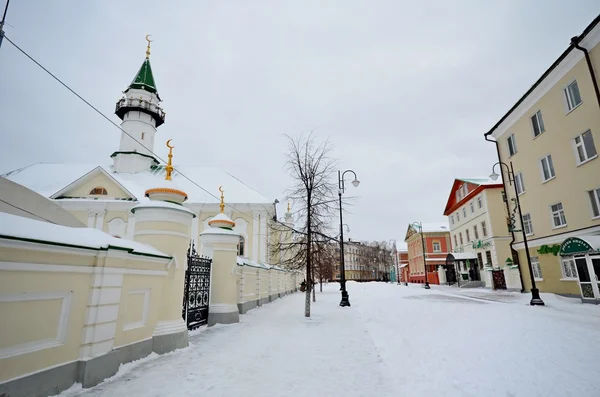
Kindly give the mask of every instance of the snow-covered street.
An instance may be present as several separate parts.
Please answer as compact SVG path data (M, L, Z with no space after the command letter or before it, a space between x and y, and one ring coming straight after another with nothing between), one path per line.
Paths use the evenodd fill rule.
M415 284L408 287L381 283L352 283L348 284L352 308L339 308L339 284L329 284L317 297L310 320L303 317L304 293L295 293L243 315L239 324L194 331L190 337L190 347L161 356L155 355L123 366L116 376L91 389L74 386L60 396L146 396L330 396L555 396L560 397L597 395L600 385L597 369L600 346L600 307L580 304L575 300L545 294L546 307L528 307L528 295L472 290L459 290L437 286L428 291Z

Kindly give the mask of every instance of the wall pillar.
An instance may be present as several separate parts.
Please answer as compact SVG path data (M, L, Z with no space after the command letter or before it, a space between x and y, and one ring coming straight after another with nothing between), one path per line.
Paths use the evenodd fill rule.
M235 231L222 228L211 227L200 234L203 254L212 259L211 274L211 299L209 307L208 326L212 326L218 323L224 324L239 323L239 310L237 304L238 293L237 288L237 277L236 273L237 261L237 245L239 241L239 234Z
M445 285L447 283L446 274L444 266L439 266L438 269L439 284L441 285Z

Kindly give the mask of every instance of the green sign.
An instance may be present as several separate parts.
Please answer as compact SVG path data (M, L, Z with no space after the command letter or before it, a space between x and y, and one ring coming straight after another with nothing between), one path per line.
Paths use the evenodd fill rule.
M480 249L487 248L492 245L491 244L489 241L485 241L485 242L481 240L474 240L472 243L472 248L475 249Z
M555 256L557 256L560 250L561 246L556 244L555 244L551 246L546 245L542 245L537 251L538 254L548 254L552 253Z
M560 247L559 252L560 256L567 256L577 254L583 254L594 251L594 248L585 241L576 237L572 237L565 240Z

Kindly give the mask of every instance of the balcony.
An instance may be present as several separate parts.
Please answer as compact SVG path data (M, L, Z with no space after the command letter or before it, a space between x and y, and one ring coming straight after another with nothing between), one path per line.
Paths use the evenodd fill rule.
M135 98L121 98L116 104L115 113L122 121L126 113L130 111L140 111L148 114L155 119L156 125L157 128L164 123L166 114L159 105L146 100Z

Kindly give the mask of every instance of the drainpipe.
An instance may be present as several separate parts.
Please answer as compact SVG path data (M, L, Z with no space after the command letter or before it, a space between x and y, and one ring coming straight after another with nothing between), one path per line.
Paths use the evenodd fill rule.
M581 39L577 36L574 36L571 40L571 44L575 48L583 52L585 56L587 64L591 77L599 107L600 107L600 91L590 56L588 50L580 46L579 43Z
M515 235L513 231L511 232L512 239L510 243L511 252L513 259L513 261L517 264L518 268L521 285L521 293L524 293L525 291L520 261L517 251L512 247L515 242ZM495 140L488 139L491 131L483 135L486 141L492 142L495 144L497 155L498 160L501 161L500 153L498 144L499 143ZM506 190L506 184L504 176L502 178L503 184L503 188L507 213L510 217L510 208L508 202L508 196Z

